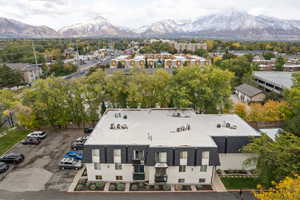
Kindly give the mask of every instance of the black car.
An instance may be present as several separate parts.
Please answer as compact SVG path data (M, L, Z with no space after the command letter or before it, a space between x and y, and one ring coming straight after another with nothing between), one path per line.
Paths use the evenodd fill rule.
M9 167L6 163L2 162L0 162L0 173L3 173L9 169Z
M83 136L76 139L76 140L71 143L71 149L76 151L77 150L83 150L84 143L85 143L88 137L87 136Z
M10 153L6 154L0 157L0 161L3 162L8 163L12 163L16 164L21 163L24 159L24 155L19 153Z
M26 139L22 141L22 144L27 145L36 145L40 144L41 140L39 138L35 138L27 137Z

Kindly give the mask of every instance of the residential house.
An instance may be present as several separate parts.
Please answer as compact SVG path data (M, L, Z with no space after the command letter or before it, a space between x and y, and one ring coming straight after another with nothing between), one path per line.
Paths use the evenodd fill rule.
M243 84L236 87L235 88L235 94L238 98L240 102L245 103L263 102L266 97L262 90L259 89L247 84Z
M24 63L5 63L5 65L21 73L25 82L27 83L31 83L36 80L40 78L42 74L42 70L41 67L34 64Z

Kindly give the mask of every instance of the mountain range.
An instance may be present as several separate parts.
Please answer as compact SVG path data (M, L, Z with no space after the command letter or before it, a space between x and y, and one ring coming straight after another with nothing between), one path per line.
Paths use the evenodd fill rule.
M300 20L287 20L264 16L255 16L243 11L229 9L213 14L201 17L191 20L179 20L169 19L160 21L134 29L114 25L102 16L99 16L91 20L61 28L57 31L46 26L34 26L17 21L12 19L0 18L0 37L38 37L36 38L53 37L188 37L197 37L207 39L226 39L249 40L300 40Z

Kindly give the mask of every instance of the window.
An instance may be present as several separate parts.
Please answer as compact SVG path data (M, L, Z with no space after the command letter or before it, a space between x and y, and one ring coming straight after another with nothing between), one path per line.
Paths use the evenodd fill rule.
M181 151L180 154L180 159L187 159L187 156L188 152L186 151Z
M122 168L122 164L118 163L115 163L115 170L121 170Z
M97 180L102 180L102 176L100 175L96 175L95 178Z
M162 163L166 163L167 161L167 152L156 152L155 158L156 162Z
M199 183L205 183L206 181L206 179L202 178L200 178L199 181Z
M97 170L101 170L101 164L99 163L94 163L94 169Z
M179 165L179 172L186 172L186 165Z
M114 163L121 163L121 149L114 149Z
M206 152L202 152L202 159L209 159L209 151L204 151Z
M201 166L200 167L200 172L207 172L207 165L203 165Z
M123 176L116 176L116 180L123 180Z
M144 160L144 152L143 151L135 150L134 151L133 159L136 160Z
M184 183L185 181L185 179L178 179L178 183Z
M95 163L100 163L100 150L98 149L92 149L92 162Z

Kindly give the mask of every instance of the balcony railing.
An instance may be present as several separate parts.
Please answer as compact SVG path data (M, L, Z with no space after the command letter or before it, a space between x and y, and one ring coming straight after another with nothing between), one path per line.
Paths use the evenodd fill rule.
M145 180L145 173L134 173L133 176L133 180Z
M155 182L158 183L166 183L167 181L167 175L163 175L165 176L155 176Z

